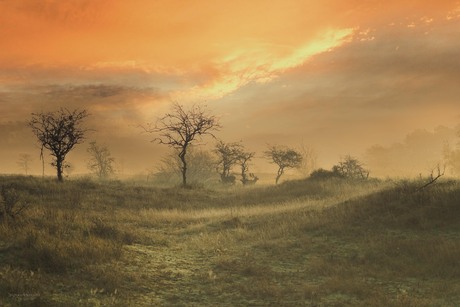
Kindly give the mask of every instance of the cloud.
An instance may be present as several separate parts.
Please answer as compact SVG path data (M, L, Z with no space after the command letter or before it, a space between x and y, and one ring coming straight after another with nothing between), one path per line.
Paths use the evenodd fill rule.
M293 1L288 4L284 1L274 1L268 6L265 1L200 1L194 4L181 1L156 2L146 1L121 2L103 1L99 2L78 0L40 2L28 0L2 2L4 27L0 28L0 35L5 38L0 64L3 69L19 68L25 70L36 67L48 70L65 66L91 71L114 69L118 71L173 72L193 77L200 73L203 67L211 67L225 75L219 80L210 80L204 85L196 84L196 89L203 87L200 91L213 93L228 92L227 88L236 88L246 83L245 79L268 80L275 74L304 60L316 52L321 52L329 46L318 46L318 42L329 45L340 40L343 35L341 26L335 24L333 16L337 12L330 12L333 18L326 20L313 15L307 18L301 13L303 8L310 13L325 14L325 9L318 5L301 1ZM229 74L240 74L240 78L231 78ZM328 32L333 34L328 41Z
M360 39L371 39L370 31L390 22L410 24L431 24L434 17L455 15L457 5L420 0L410 4L397 1L374 1L370 2L329 0L322 4L306 1L271 1L269 5L264 1L199 1L192 3L180 1L154 2L141 0L125 2L79 0L58 1L11 0L1 2L3 26L0 30L0 35L4 38L0 66L3 72L0 79L21 81L21 76L31 71L43 70L58 75L58 70L67 67L63 72L84 78L100 74L107 76L111 73L117 75L128 73L145 74L143 82L150 79L149 74L174 76L183 80L173 90L172 98L178 100L197 100L218 99L252 82L268 82L288 70L302 65L313 56L341 45L350 39L351 32L360 33Z
M328 30L317 38L301 46L288 48L268 45L264 44L253 46L253 48L246 48L227 55L214 63L210 80L203 84L196 85L189 89L181 90L172 94L172 97L181 101L188 100L199 100L218 99L231 93L252 82L261 83L269 82L276 78L281 74L288 70L302 65L312 57L316 55L338 47L344 43L354 30L350 29L340 29L338 30Z
M219 108L223 114L229 114L224 120L226 129L231 129L234 135L240 135L262 143L274 137L277 141L292 144L303 138L318 147L322 154L320 160L334 162L338 155L350 153L359 156L371 143L379 142L384 145L402 139L405 134L417 128L431 128L442 124L454 127L459 121L460 112L458 105L460 90L456 82L460 77L460 60L455 54L459 48L460 26L459 21L446 22L440 19L430 23L431 33L427 35L423 28L408 29L405 25L385 26L372 31L373 40L362 40L357 37L352 41L338 47L331 52L319 54L305 64L289 70L268 84L252 84L242 88L234 94L220 100Z
M460 61L457 56L460 42L459 5L452 1L362 1L358 0L292 1L205 1L107 1L73 0L65 1L5 0L0 2L2 49L0 56L0 123L25 120L32 112L53 110L61 106L88 108L93 115L87 124L98 130L94 137L104 139L115 131L121 136L116 140L122 143L132 135L134 140L139 140L134 126L150 121L163 112L169 101L208 101L222 117L225 128L222 135L231 139L248 139L262 146L270 139L291 144L303 137L322 148L324 155L355 153L377 138L384 143L398 138L415 128L437 125L442 122L450 126L458 117L458 109Z
M31 113L54 111L60 108L77 109L87 109L92 115L88 120L88 126L99 131L98 134L109 134L120 126L139 125L145 122L150 114L149 109L155 110L164 98L162 93L154 88L140 88L120 85L106 84L64 85L54 84L56 85L41 85L25 87L1 94L0 97L3 101L0 107L3 116L0 121L21 120L25 118L29 118ZM117 131L117 133L124 136L126 128Z

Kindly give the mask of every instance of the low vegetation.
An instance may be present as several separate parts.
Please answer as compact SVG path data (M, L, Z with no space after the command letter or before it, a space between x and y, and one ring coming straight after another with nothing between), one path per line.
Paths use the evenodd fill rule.
M285 182L277 185L241 187L219 186L212 188L157 188L145 183L113 181L70 180L62 183L38 177L0 177L0 186L9 188L21 204L29 204L13 218L4 216L0 224L0 306L91 306L216 305L395 306L457 306L460 302L460 182L441 179L420 190L426 181L388 181L347 179L331 176Z

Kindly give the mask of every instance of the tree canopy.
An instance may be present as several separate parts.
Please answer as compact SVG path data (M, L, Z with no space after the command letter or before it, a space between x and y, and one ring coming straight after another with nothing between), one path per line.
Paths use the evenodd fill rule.
M299 152L294 149L283 146L269 146L268 150L265 151L265 155L270 161L278 166L277 177L276 175L275 183L278 184L280 178L284 173L286 168L295 168L299 166L302 161L302 156Z
M58 181L63 181L63 170L65 166L65 159L67 154L73 149L75 145L82 143L88 130L82 127L82 124L89 115L86 110L80 110L76 109L72 111L61 108L60 110L53 112L32 113L32 118L29 122L29 125L36 136L41 146L41 157L43 160L43 148L47 149L54 158L52 165L56 168Z
M194 105L188 110L178 103L174 103L171 112L158 119L154 125L149 124L145 129L148 133L153 133L159 135L152 141L167 145L177 150L180 159L182 163L182 187L187 186L187 161L186 157L189 146L206 135L213 135L213 131L217 131L221 127L217 118L209 113L205 106L199 105Z

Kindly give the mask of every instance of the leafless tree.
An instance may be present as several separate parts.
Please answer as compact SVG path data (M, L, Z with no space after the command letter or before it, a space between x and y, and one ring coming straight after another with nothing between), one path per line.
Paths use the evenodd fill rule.
M286 168L295 168L299 166L302 161L302 156L299 152L294 149L283 146L269 146L269 150L265 151L265 155L270 161L278 166L277 177L276 175L275 183L278 184L280 177L283 175Z
M187 153L187 182L190 184L202 184L217 180L217 175L215 172L215 156L209 151L200 150L194 146L190 146ZM160 164L154 169L150 170L149 178L151 176L156 181L160 183L165 183L169 184L174 183L181 179L182 173L182 163L179 157L174 152L163 157Z
M115 160L111 155L109 149L105 146L101 146L96 143L96 141L92 141L89 146L87 150L90 156L90 161L89 159L88 166L89 170L95 174L100 179L106 179L114 173L114 169L113 164Z
M196 140L200 139L205 135L213 135L212 132L217 130L221 127L216 117L209 114L205 107L200 105L193 105L190 109L186 110L182 105L174 102L171 112L158 119L154 126L150 124L144 127L145 131L159 135L152 141L157 141L158 143L167 145L177 150L180 159L182 164L181 170L183 187L187 187L187 161L186 157L189 146L195 143Z
M241 181L244 185L255 184L255 183L258 179L259 178L252 173L250 173L248 177L249 165L249 163L255 155L255 153L253 152L241 152L238 160L239 164L241 167Z
M31 155L27 154L21 154L17 163L19 167L21 167L22 170L24 170L26 176L27 176L30 168L30 163L32 160L32 159Z
M221 183L227 183L234 184L236 178L230 173L233 166L237 164L240 159L243 152L243 147L241 143L224 143L223 141L219 141L216 145L214 151L218 155L217 168L218 172L221 178Z
M44 148L50 151L50 153L54 158L52 165L56 168L58 181L63 181L63 170L65 166L65 160L66 156L74 147L74 146L83 142L85 135L88 130L83 128L82 124L89 114L86 110L77 110L70 111L62 108L56 112L38 113L32 113L32 118L29 123L29 125L36 136L41 146L41 154ZM43 159L43 153L40 157Z

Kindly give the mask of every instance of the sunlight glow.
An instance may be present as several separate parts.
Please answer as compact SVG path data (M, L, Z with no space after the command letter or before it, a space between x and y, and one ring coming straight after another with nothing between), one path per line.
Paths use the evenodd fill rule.
M315 39L304 44L298 48L293 48L287 52L285 46L261 45L248 49L238 50L221 58L215 62L216 69L221 72L220 77L204 85L197 85L184 91L180 91L173 94L174 99L182 100L217 99L229 94L252 82L261 83L266 83L271 81L287 70L301 66L307 62L313 56L321 53L330 51L335 48L339 47L351 39L354 29L348 28L347 29L331 30L326 31Z

